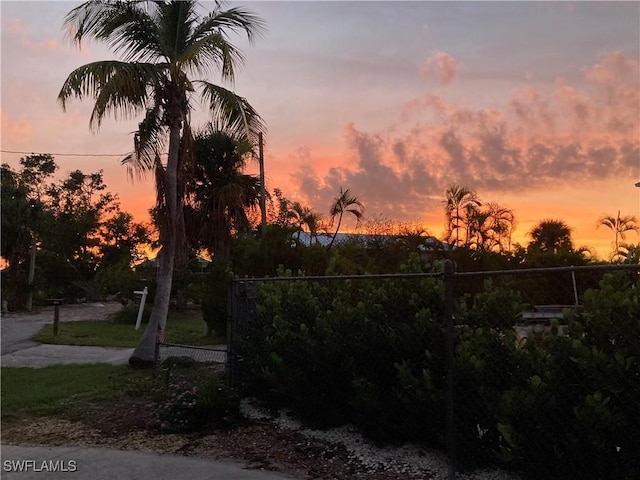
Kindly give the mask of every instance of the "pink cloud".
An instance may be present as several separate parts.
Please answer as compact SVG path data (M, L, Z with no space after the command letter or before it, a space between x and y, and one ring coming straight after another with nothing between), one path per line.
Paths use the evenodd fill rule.
M1 127L3 142L6 146L7 141L23 142L27 141L32 137L33 129L31 123L22 116L17 120L11 119L6 113L2 112L0 116L1 118Z
M60 41L56 38L39 41L34 40L30 35L30 33L26 25L20 19L11 18L6 20L6 25L5 27L8 35L13 36L18 40L19 45L33 51L42 53L47 52L60 50L62 46Z
M421 68L421 73L427 75L435 74L440 85L447 85L451 83L455 77L461 63L448 53L441 51L435 51L431 56L426 59Z

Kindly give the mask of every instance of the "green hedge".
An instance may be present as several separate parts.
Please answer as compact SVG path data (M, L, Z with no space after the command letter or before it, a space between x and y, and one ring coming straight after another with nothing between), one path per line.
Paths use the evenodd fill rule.
M640 467L640 303L637 285L633 288L628 275L605 274L598 288L586 291L581 314L566 317L564 324L520 343L510 327L522 308L518 292L489 282L471 301L460 300L456 329L455 398L457 457L462 469L496 463L516 468L532 478L635 479ZM398 280L290 281L259 284L257 309L248 340L240 346L243 361L240 374L246 394L257 396L273 408L288 407L313 426L326 427L352 422L371 438L380 442L417 441L438 449L446 447L446 339L443 318L444 287L440 277ZM404 270L417 271L417 264Z

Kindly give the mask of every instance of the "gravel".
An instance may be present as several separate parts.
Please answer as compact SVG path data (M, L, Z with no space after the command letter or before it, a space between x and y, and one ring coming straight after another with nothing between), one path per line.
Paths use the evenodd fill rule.
M304 437L331 445L345 448L350 463L357 464L365 475L378 476L382 473L388 474L389 478L413 478L443 480L447 479L447 456L442 452L430 449L426 449L416 445L408 444L398 447L392 446L380 447L367 440L357 431L352 424L326 430L319 430L306 428L297 420L293 418L285 411L280 412L275 416L258 407L246 398L241 405L242 414L250 420L271 422L281 430L298 433ZM521 480L517 475L498 469L481 469L470 473L456 474L456 478L463 480Z

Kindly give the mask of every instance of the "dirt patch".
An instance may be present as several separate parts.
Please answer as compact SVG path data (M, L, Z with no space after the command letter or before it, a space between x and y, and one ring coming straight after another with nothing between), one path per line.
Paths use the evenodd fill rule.
M295 431L284 429L269 421L247 421L231 429L185 434L161 434L153 426L153 418L148 398L130 398L111 402L106 402L83 407L78 411L64 417L25 418L2 427L2 443L21 445L40 445L102 447L183 455L207 459L238 462L250 468L281 472L300 479L345 479L410 480L426 477L413 475L400 475L396 472L386 472L383 468L375 469L363 465L351 455L345 446L309 438Z

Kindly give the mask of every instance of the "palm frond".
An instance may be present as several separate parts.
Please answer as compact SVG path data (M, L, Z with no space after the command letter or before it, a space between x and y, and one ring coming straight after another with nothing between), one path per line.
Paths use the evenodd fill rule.
M225 131L229 132L234 138L246 138L253 144L257 143L259 132L266 132L266 126L263 120L246 99L223 87L204 81L197 81L202 87L202 95L203 99L212 113L213 117L222 123L225 127Z
M210 35L197 40L187 46L178 59L187 68L197 73L207 76L212 73L214 69L219 70L222 79L233 82L235 78L235 67L244 63L244 57L240 51L228 41L222 33L216 31Z
M64 25L74 41L79 44L85 39L93 39L107 43L117 53L122 54L124 59L128 61L156 61L163 57L162 47L159 41L159 33L158 26L152 15L157 5L153 2L125 2L114 0L93 0L84 3L70 12L64 19Z
M99 127L104 116L109 113L126 118L140 114L148 100L149 88L159 84L162 76L162 66L148 63L128 63L117 61L101 61L84 65L71 72L65 81L58 95L58 99L65 111L69 99L74 97L80 99L88 97L95 100L95 105L90 120L90 126Z
M266 22L252 12L241 7L234 7L222 12L217 8L204 18L193 31L192 38L197 41L213 32L224 30L243 30L245 33L250 44L254 43L256 37L261 36L266 32Z
M166 136L167 129L162 120L162 110L160 105L157 101L151 108L147 109L145 116L134 135L134 151L126 156L121 162L126 168L131 179L136 175L140 179L144 178L147 172L155 168L156 162L160 155L166 151Z

